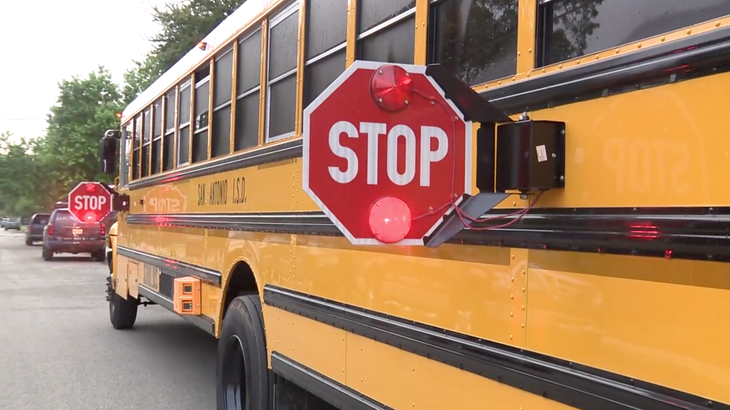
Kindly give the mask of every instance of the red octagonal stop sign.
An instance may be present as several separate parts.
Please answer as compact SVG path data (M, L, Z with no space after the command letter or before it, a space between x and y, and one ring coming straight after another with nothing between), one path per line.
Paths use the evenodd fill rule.
M313 102L304 110L303 151L303 189L353 244L373 244L394 243L404 245L422 245L424 237L439 225L444 215L471 189L472 127L432 78L425 75L425 66L400 65L357 60Z
M102 184L98 182L82 182L70 191L68 198L69 202L69 210L80 222L89 223L101 222L112 210L112 196L108 189Z

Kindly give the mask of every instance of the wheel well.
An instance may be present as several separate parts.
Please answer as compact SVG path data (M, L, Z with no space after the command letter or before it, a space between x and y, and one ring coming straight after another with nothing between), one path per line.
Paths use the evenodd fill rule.
M225 296L223 310L221 317L224 317L229 305L233 299L239 296L249 294L258 294L258 287L253 272L247 263L243 262L239 262L235 266L232 271L228 280L228 284L225 292Z

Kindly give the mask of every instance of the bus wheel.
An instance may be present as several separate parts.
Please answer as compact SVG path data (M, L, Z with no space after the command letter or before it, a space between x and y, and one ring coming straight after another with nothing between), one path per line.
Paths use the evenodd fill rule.
M260 301L257 295L246 295L235 298L230 304L225 314L219 339L217 369L216 391L217 410L267 410L269 398L268 391L268 376L266 347Z
M109 310L111 325L116 329L128 329L132 328L136 320L138 305L137 299L130 296L126 299L123 298L112 290L112 292L109 303Z

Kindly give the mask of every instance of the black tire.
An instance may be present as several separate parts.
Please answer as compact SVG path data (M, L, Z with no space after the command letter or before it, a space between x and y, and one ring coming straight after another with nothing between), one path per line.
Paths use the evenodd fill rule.
M127 299L121 298L116 292L112 291L109 304L109 308L110 320L114 328L119 330L130 329L133 327L136 320L138 308L138 300L128 295Z
M53 252L52 252L48 250L44 247L42 251L42 256L45 262L46 261L52 261L54 256L53 257Z
M257 295L246 295L237 297L231 302L225 314L219 339L216 384L216 390L217 410L268 410L269 396L269 388L266 346L260 300Z
M29 240L31 239L26 239L25 243L27 247L28 246L32 246L33 245L33 241Z
M106 260L106 254L105 250L99 250L91 253L91 257L96 261L101 262L105 262Z

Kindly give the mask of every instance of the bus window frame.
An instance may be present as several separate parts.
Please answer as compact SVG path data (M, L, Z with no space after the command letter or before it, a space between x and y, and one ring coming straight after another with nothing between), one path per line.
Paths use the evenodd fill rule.
M187 89L189 89L190 95L190 101L192 101L194 92L193 93L192 78L188 78L180 84L177 94L176 105L176 109L178 114L176 117L177 124L176 125L176 130L177 137L176 139L177 155L175 159L177 164L175 168L184 167L190 165L190 157L189 152L182 152L180 149L181 146L180 141L182 134L182 128L189 127L184 131L188 132L188 151L191 151L192 137L192 132L191 134L193 112L190 110L185 122L180 122L180 105L182 100L179 96ZM180 160L182 155L185 155L184 161Z
M294 68L281 74L274 78L269 78L269 75L271 66L270 62L271 52L271 32L275 27L293 14L300 11L300 0L294 0L285 6L278 12L269 17L269 24L267 28L266 55L266 85L265 128L264 143L269 143L281 140L296 135L296 120L292 117L292 124L294 129L290 132L273 136L270 135L270 122L271 86L281 81L288 79L292 76L296 76L300 68L298 61L298 56ZM299 41L298 37L295 46L297 57L299 53ZM295 91L295 99L300 98L299 93Z
M360 33L360 29L361 23L363 2L359 0L357 2L358 11L355 29L355 50L356 60L366 60L363 57L363 45L362 40L366 40L370 37L384 31L392 26L396 25L410 18L414 18L414 38L415 40L415 23L418 6L418 1L415 2L414 6L404 12L394 16ZM415 64L416 45L414 40L413 46L412 60L408 64Z

